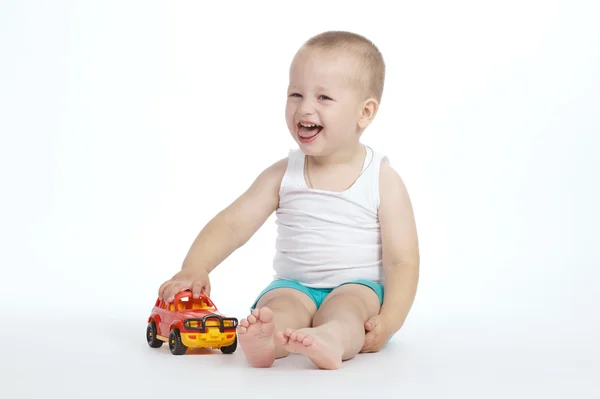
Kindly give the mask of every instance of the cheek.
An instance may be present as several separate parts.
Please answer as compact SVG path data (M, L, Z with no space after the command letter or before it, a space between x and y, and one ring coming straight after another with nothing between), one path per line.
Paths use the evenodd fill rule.
M345 132L355 124L356 120L355 115L351 112L346 111L342 110L337 110L334 112L327 112L325 116L325 123L333 129L331 130Z
M292 104L288 101L287 103L286 101L285 113L286 121L287 119L288 123L293 119L295 112L295 108L293 104Z
M294 106L288 102L286 105L285 112L285 118L287 126L290 131L294 130L295 125L294 120L295 113L296 111Z

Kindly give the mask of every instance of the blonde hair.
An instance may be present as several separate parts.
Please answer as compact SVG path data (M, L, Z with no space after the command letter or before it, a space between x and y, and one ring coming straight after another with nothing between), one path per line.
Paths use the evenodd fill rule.
M358 61L357 67L359 84L364 91L370 96L374 97L380 103L383 92L385 77L385 63L382 54L372 41L361 35L355 33L344 31L327 31L314 36L304 43L304 48L312 48L327 51L342 51L349 55L356 57Z

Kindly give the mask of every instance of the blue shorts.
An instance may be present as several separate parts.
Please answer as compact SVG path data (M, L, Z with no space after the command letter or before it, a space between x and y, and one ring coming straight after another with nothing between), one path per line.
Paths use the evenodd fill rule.
M308 287L296 281L292 280L278 279L270 283L259 295L251 307L251 310L255 308L261 297L266 293L274 289L281 288L288 288L295 289L305 294L312 299L318 309L328 294L338 287L330 288L314 288ZM372 289L377 295L380 302L380 307L383 303L384 295L384 288L383 284L378 283L366 280L355 280L357 281L352 281L339 285L341 286L347 284L357 284L364 285Z

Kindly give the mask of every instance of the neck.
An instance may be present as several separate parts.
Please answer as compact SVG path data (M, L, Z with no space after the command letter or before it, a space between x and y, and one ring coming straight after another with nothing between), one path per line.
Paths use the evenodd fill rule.
M337 150L329 154L318 156L308 156L312 162L314 164L320 167L326 167L351 163L358 158L364 157L366 150L365 146L359 142L357 142L349 146Z

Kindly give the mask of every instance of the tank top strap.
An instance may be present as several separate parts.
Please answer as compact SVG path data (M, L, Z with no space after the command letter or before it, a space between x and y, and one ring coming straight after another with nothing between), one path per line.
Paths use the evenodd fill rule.
M280 186L280 195L282 195L290 190L297 190L302 187L303 181L299 179L304 179L304 155L300 149L291 149L288 154L288 164Z
M387 161L388 160L387 156L367 146L367 160L365 163L365 168L362 174L361 178L363 186L361 191L365 194L370 208L375 210L379 208L380 200L380 171L382 162Z

